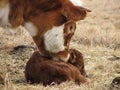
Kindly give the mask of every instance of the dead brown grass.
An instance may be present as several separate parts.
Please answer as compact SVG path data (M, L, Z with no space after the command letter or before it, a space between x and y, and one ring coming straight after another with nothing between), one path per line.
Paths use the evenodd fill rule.
M0 90L110 90L110 84L113 78L117 76L120 76L120 59L113 58L116 56L120 57L120 49L119 51L120 45L120 39L119 41L120 35L120 1L118 0L84 0L85 2L85 6L91 9L92 11L85 20L78 23L78 27L75 35L72 42L71 43L71 47L79 50L83 53L85 60L85 66L89 77L94 81L88 85L84 85L78 86L76 85L72 82L66 82L59 85L45 87L41 84L34 85L30 85L26 83L24 75L24 71L25 65L33 51L32 49L26 49L22 51L17 51L16 53L12 53L10 52L15 46L24 44L25 45L34 45L34 44L31 38L27 32L21 28L20 28L16 30L16 34L11 35L11 34L7 32L7 30L0 29L0 74L4 79L5 83L0 83Z

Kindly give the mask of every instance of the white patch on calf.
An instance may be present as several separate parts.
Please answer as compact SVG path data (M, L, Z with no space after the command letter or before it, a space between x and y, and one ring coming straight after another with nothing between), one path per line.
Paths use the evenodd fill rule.
M64 32L63 34L64 29L64 25L62 25L58 27L53 27L52 29L45 33L44 38L44 42L46 50L48 50L48 51L53 53L57 53L64 50L65 49L64 42Z
M36 36L38 32L38 30L36 26L31 22L28 22L24 24L24 26L30 34L32 37Z
M10 6L8 3L5 7L0 8L0 26L5 27L9 27L10 26L9 19Z
M82 1L80 0L69 0L76 6L82 6Z

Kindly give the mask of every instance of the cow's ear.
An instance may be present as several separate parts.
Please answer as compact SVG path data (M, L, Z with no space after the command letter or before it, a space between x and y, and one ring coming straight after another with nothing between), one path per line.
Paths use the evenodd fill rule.
M64 10L63 15L67 17L68 19L76 21L83 20L86 16L88 11L91 11L82 7L74 6L69 6L71 7L67 6L64 8Z

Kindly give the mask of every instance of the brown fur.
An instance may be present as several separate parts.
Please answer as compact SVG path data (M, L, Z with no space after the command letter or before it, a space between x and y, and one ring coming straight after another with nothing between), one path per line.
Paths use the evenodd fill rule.
M85 69L84 68L82 64L84 64L83 61L83 59L79 59L79 56L81 56L81 54L77 52L79 51L73 50L71 48L71 58L69 59L73 59L68 63L67 63L60 61L56 61L49 59L45 58L41 56L40 55L38 51L34 52L30 59L27 63L25 71L25 76L27 81L33 83L43 83L43 85L48 85L52 83L53 82L57 83L58 84L59 84L65 81L72 81L76 82L80 84L80 83L84 83L88 82L88 79L86 77L86 73L85 75L83 71L86 71L81 69ZM72 61L71 63L72 60L76 61L76 63L75 65ZM72 54L74 53L74 56L76 56L76 58L73 58ZM80 69L79 67L80 64ZM77 60L74 60L75 59ZM81 62L78 62L79 61Z
M24 5L25 1L24 3L25 0L9 0L10 5L10 9L9 20L12 27L17 27L21 25L23 25L24 21L24 15L23 17L24 13L24 7L25 3Z
M84 63L84 59L82 53L75 49L70 49L70 55L71 55L68 62L69 63L77 67L81 73L82 75L87 77L87 72L86 74Z
M0 8L4 7L8 2L8 0L0 0Z

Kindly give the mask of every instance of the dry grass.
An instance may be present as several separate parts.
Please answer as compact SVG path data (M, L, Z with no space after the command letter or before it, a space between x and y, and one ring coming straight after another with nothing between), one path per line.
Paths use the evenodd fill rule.
M92 45L96 46L96 45L108 47L116 49L116 48L120 48L120 39L119 41L120 31L120 1L118 0L106 0L102 1L96 0L88 0L90 1L85 0L88 2L86 2L86 6L90 8L92 11L92 13L89 13L91 14L87 16L89 17L84 20L78 23L79 24L78 28L78 32L77 30L75 39L76 40L80 43L86 45Z
M0 75L4 78L5 82L3 85L2 81L0 85L0 90L110 90L110 84L113 78L117 76L120 76L120 59L115 59L114 55L120 57L120 49L119 51L120 45L120 39L119 41L120 35L120 1L118 0L84 0L85 2L85 6L90 8L92 11L85 20L78 23L78 27L75 35L72 42L71 43L71 47L79 50L83 53L85 60L85 66L89 77L94 81L88 85L84 85L78 86L76 85L72 82L66 82L59 85L51 86L44 87L42 84L34 85L30 85L26 83L24 75L24 71L25 65L33 51L32 49L27 49L20 51L15 52L17 53L12 53L10 52L15 46L23 44L26 45L34 45L34 44L31 38L28 33L24 30L20 28L16 31L16 34L12 35L7 32L5 31L7 30L0 29Z

